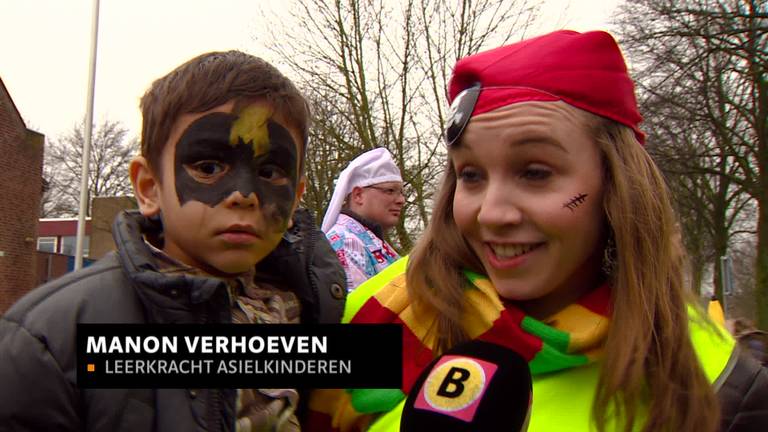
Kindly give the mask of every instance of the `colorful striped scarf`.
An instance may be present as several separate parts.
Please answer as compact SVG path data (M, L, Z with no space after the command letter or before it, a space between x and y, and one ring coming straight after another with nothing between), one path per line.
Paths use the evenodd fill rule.
M468 281L464 327L470 338L496 343L514 350L528 360L532 375L542 374L592 363L600 356L610 320L610 287L606 284L593 290L572 304L545 320L538 320L526 315L516 306L503 304L488 277L466 271ZM419 375L435 356L431 348L435 341L432 333L428 331L435 318L435 314L424 314L416 316L408 298L404 270L387 284L368 298L355 313L350 323L399 323L403 325L403 381L400 389L356 389L350 391L352 409L361 414L381 413L391 410L406 396Z

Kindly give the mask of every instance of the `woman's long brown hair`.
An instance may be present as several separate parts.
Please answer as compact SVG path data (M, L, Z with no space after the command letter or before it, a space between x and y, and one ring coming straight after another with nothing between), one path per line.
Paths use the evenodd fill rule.
M702 370L690 339L688 327L688 307L695 298L685 286L685 258L678 241L678 230L668 190L661 174L649 155L637 141L632 130L613 121L591 115L593 135L602 153L605 179L604 210L616 243L617 263L611 277L613 289L613 313L592 412L598 430L603 431L611 417L628 432L639 419L639 406L647 404L642 431L716 431L719 423L719 405L713 390ZM449 159L429 226L411 253L407 271L407 287L414 306L438 317L433 326L436 352L442 352L468 338L461 322L464 304L464 269L484 273L482 264L462 237L454 221L452 210L456 176Z

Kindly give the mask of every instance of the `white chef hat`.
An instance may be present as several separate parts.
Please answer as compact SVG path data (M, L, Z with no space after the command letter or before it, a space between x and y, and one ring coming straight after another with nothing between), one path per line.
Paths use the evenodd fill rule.
M402 182L401 174L390 153L386 148L376 148L362 154L356 158L340 173L328 208L323 219L321 230L326 233L335 223L345 199L354 187L364 187L387 182Z

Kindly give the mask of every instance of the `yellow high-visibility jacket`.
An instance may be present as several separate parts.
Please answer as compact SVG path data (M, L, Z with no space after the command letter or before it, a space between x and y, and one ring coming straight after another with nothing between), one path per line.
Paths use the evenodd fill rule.
M692 341L705 375L720 394L724 412L724 424L738 424L746 428L724 426L723 430L748 431L753 427L768 420L768 373L750 360L741 356L734 340L722 327L714 326L692 310L689 326ZM601 365L600 361L587 365L533 376L533 395L528 432L556 431L593 431L595 427L591 417L592 407ZM334 430L349 431L360 430L360 424L366 425L363 429L372 432L393 432L399 430L400 420L405 399L393 409L375 418L370 425L348 418L357 414L354 410L343 407L335 410L333 424ZM405 272L407 257L395 263L378 275L363 284L348 297L343 321L347 323L368 299L395 278L401 277ZM333 395L333 391L325 390L310 403L311 408L321 397L326 407L329 403L350 404L348 397ZM637 426L642 425L644 418L641 406ZM759 412L743 413L743 409L756 407ZM608 423L605 430L618 430L618 426ZM752 403L745 405L740 398L751 398ZM728 387L727 391L719 392L724 385ZM401 279L401 289L406 289ZM747 414L739 420L741 414Z

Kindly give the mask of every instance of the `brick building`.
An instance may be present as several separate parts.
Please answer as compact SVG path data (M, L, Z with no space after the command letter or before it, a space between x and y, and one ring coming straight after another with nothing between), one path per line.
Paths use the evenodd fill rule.
M53 218L39 220L37 243L37 281L36 286L57 278L73 270L75 261L76 237L78 218ZM136 208L136 201L130 197L97 197L92 200L91 207L92 218L86 218L83 265L87 266L116 248L112 239L112 224L118 212L124 209Z
M48 218L39 220L38 229L36 262L37 260L37 278L35 286L48 282L74 270L75 262L76 238L78 218ZM84 243L84 257L89 256L89 249L91 233L91 219L86 219ZM91 262L85 257L84 264L86 266Z
M78 218L45 218L39 220L38 229L37 246L37 250L42 252L55 253L71 256L75 255L76 238ZM89 252L91 229L91 218L86 218L86 222L84 242L84 256L89 257Z
M44 136L27 128L20 114L1 79L0 80L0 156L0 225L0 313L4 312L15 300L35 286L37 282L36 253L39 210L43 184L42 179L42 171L44 144Z

